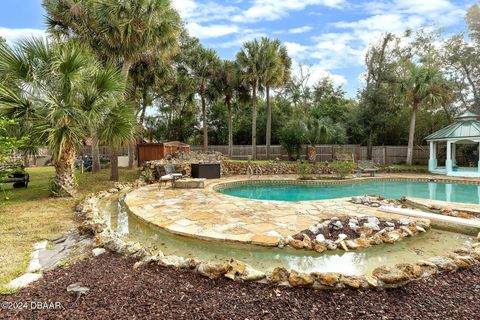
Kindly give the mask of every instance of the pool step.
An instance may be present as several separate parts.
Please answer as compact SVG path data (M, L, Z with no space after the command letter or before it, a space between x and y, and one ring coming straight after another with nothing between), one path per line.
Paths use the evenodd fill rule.
M380 211L397 214L409 216L419 218L428 219L434 221L468 227L480 229L480 221L476 220L467 219L438 214L430 213L416 210L386 206L382 206L378 208Z

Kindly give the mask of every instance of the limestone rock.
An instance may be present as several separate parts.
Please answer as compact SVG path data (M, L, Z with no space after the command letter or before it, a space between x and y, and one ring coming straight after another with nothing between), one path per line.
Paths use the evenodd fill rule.
M26 273L10 281L6 288L8 288L12 290L17 290L25 287L31 283L38 280L42 277L42 274L38 273Z
M362 287L368 287L368 283L366 279L364 277L360 276L347 276L343 275L340 281L346 285L348 287L358 289Z
M289 280L290 272L284 268L282 267L276 267L274 270L267 275L268 280L273 283L280 283L285 282Z
M457 269L458 268L454 260L451 259L447 257L438 256L427 259L427 261L432 263L436 265L440 270L445 271L453 271Z
M313 246L313 248L315 251L320 253L325 251L328 250L327 246L323 243L316 242Z
M228 269L226 265L224 265L214 264L201 262L197 267L197 272L202 275L210 278L211 279L217 279L224 275L224 274L228 272Z
M92 250L92 254L95 258L96 257L105 253L107 251L103 248L95 248Z
M378 279L384 283L390 285L395 285L402 284L410 280L410 277L405 273L403 271L396 268L392 268L384 266L382 266L373 270L372 274Z
M399 232L395 231L390 231L392 232L385 232L382 236L382 238L383 242L388 243L394 243L398 241L402 238Z
M340 281L342 275L338 273L331 272L321 273L315 272L310 274L315 280L315 281L324 286L331 287L335 287Z
M304 242L300 240L299 240L294 239L290 241L289 240L288 245L296 249L303 249L304 247Z
M259 280L265 278L265 273L261 272L242 262L234 259L232 259L228 265L228 272L224 276L233 280L237 280L239 279L245 281L252 281Z
M315 239L316 242L319 243L323 243L325 242L325 238L323 234L318 234Z
M182 257L170 255L171 256L165 256L159 257L158 262L159 265L167 267L171 267L180 268L181 266L185 261L186 260Z
M291 286L307 286L313 284L314 281L312 277L308 274L303 273L299 273L293 270L290 274L288 280Z

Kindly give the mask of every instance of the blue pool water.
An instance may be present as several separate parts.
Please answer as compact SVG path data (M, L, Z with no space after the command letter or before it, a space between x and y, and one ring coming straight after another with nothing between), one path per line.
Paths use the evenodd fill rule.
M270 183L256 183L230 186L219 190L219 192L229 195L245 198L268 200L299 201L310 200L320 200L355 196L359 196L367 194L378 195L388 198L393 198L397 199L403 196L422 198L437 200L458 202L480 204L480 186L463 184L451 184L431 182L401 181L367 181L365 182L345 183L333 185L325 184L310 185L294 184Z

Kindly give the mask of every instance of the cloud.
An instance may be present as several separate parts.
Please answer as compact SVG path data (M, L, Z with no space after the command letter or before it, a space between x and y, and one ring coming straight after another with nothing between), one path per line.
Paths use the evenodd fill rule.
M328 76L333 81L334 85L339 86L346 86L348 82L345 76L333 73L327 70L322 66L318 64L311 64L309 65L305 64L301 64L294 60L292 68L292 75L295 77L300 77L303 72L303 76L308 75L307 85L311 86L315 84L320 80Z
M225 5L212 1L210 1L203 3L199 1L187 0L173 0L172 3L173 7L178 11L182 18L189 22L209 22L217 20L229 20L229 17L234 14L239 12L240 8L235 6Z
M218 24L203 26L194 22L190 22L186 26L192 36L198 37L199 39L203 39L214 38L219 37L238 32L239 28L235 25L226 25Z
M17 40L19 40L23 38L34 36L38 37L41 36L45 36L46 34L44 30L27 28L10 28L0 27L0 36L4 38L7 42L10 45L14 44Z
M242 32L232 39L232 40L220 43L214 44L214 47L221 48L231 48L235 47L242 46L244 42L250 41L256 38L260 38L268 35L264 31L251 29L241 29Z
M255 0L252 6L243 12L232 17L232 21L245 23L252 22L257 22L265 20L269 21L276 20L288 15L290 11L299 11L304 10L307 6L318 5L334 8L340 8L347 2L344 0L305 0L301 1L295 0L284 0L280 1L276 0Z
M307 32L312 30L312 27L310 26L302 26L304 27L300 27L289 29L288 32L292 34L299 34Z

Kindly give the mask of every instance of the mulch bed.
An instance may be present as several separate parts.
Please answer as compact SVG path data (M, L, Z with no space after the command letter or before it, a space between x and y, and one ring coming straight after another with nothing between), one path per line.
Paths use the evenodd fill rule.
M55 270L46 274L42 280L16 294L2 297L2 301L27 301L60 302L62 307L55 310L10 310L0 309L0 319L272 319L462 319L479 319L480 305L477 300L480 295L480 266L450 274L438 275L428 281L422 280L411 283L402 288L383 291L316 291L304 288L273 287L256 283L241 284L227 279L211 280L192 273L151 265L136 270L132 268L135 260L108 253L96 258L79 262L68 268ZM66 286L79 281L90 289L89 294L77 298L66 293Z

